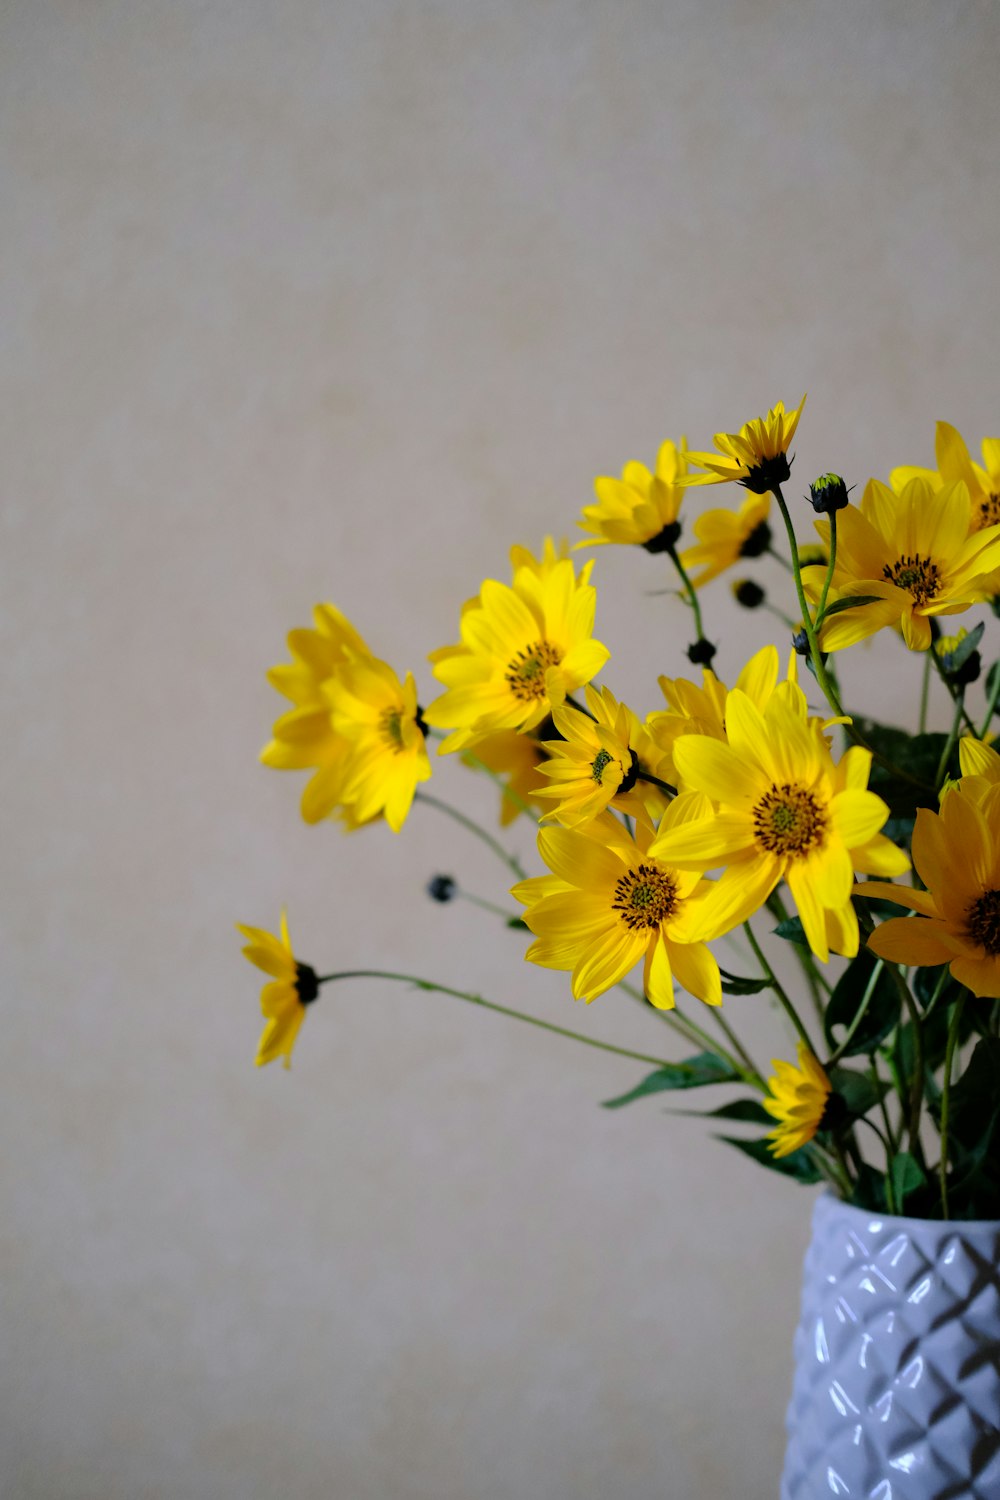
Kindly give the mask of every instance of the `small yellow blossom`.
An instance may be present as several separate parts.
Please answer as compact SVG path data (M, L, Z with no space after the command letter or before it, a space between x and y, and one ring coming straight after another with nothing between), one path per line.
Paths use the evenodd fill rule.
M319 984L314 969L296 960L290 942L285 909L281 913L279 938L259 928L237 924L237 930L249 940L242 953L256 967L272 977L261 992L261 1010L267 1021L256 1056L258 1067L283 1056L285 1068L289 1067L292 1051L305 1014L305 1007L316 999L319 993Z
M764 494L789 478L790 466L787 454L806 402L805 394L798 407L788 413L780 402L763 418L757 418L743 425L738 433L717 433L713 439L718 452L689 452L689 462L709 472L687 477L686 483L692 486L735 481L757 494Z
M758 557L769 549L771 541L771 531L768 520L771 502L770 495L754 493L746 497L738 511L719 508L706 511L695 520L693 529L697 542L680 553L680 559L695 588L700 588L742 559Z
M580 527L590 535L575 545L579 548L611 543L640 545L650 552L667 551L676 541L679 533L678 514L684 492L683 479L687 472L686 441L682 438L679 445L667 440L659 449L655 474L640 462L630 462L624 468L620 479L601 475L594 483L598 504L584 507Z
M780 1122L769 1136L769 1148L777 1159L787 1156L813 1139L820 1127L831 1091L831 1084L822 1066L801 1041L798 1045L798 1066L780 1059L771 1060L775 1073L768 1081L769 1095L763 1102L765 1110Z
M644 811L654 818L665 810L668 797L661 787L639 778L641 772L663 781L666 757L631 710L618 702L607 687L598 691L589 685L585 691L589 715L564 704L553 711L554 726L563 739L544 744L550 758L538 767L550 783L536 794L558 804L546 813L544 821L556 821L566 827L580 827L609 806L636 817Z

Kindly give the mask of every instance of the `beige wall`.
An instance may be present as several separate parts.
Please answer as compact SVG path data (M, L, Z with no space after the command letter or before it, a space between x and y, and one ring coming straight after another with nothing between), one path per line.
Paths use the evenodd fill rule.
M488 573L504 575L508 544L571 531L593 479L684 430L694 444L808 388L792 493L831 465L855 481L930 457L934 419L947 416L972 438L997 431L998 25L992 4L535 3L7 2L0 23L4 756L0 1490L5 1496L113 1500L608 1500L767 1499L775 1494L808 1198L649 1102L614 1115L596 1107L642 1070L440 999L376 984L339 987L309 1015L292 1074L251 1068L258 1030L256 978L241 960L233 920L272 925L284 899L300 951L322 967L375 963L427 973L645 1051L679 1050L657 1021L615 996L574 1009L565 979L521 964L522 942L470 907L430 907L422 882L444 868L484 895L503 894L503 873L480 848L421 809L398 839L382 828L351 839L297 821L299 778L266 772L254 759L279 704L262 675L316 600L335 599L388 658L432 690L424 652L455 637L458 606ZM655 675L682 672L686 625L653 558L606 552L597 559L600 634L615 652L607 680L642 711L656 703ZM912 662L860 652L855 700L904 717L913 694ZM769 622L730 613L724 583L707 600L728 677ZM788 1043L760 998L729 1003L764 1058ZM435 789L491 816L494 796L445 765ZM510 843L531 856L526 825Z

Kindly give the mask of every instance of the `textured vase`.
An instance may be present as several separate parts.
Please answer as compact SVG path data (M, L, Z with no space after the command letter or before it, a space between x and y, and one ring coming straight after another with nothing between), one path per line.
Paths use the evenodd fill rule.
M826 1194L814 1206L812 1240L805 1260L801 1316L794 1343L795 1373L787 1420L789 1437L780 1500L816 1500L833 1495L869 1500L1000 1500L1000 1222L941 1222L882 1216L856 1209Z

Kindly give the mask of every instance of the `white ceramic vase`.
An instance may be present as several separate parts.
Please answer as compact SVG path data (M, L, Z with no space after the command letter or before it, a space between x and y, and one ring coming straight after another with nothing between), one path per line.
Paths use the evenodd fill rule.
M788 1440L780 1500L819 1500L828 1496L850 1496L862 1500L1000 1500L1000 1221L961 1223L881 1216L854 1208L827 1194L815 1203L812 1240L805 1260L801 1316L794 1343L795 1375L787 1419Z

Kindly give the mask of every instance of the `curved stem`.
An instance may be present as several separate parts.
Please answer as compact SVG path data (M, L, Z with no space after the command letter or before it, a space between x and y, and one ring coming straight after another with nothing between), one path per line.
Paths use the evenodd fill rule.
M811 1054L815 1055L815 1050L808 1034L794 1006L778 980L756 938L749 921L743 924L750 944L765 976L768 980L799 1036Z
M987 702L987 710L980 729L977 736L980 740L984 739L992 719L1000 694L1000 668L996 668L994 672L994 679Z
M421 990L444 994L574 1040L588 1046L620 1056L661 1067L670 1065L668 1060L617 1046L551 1023L529 1014L485 999L478 995L415 976L396 972L371 969L360 969L339 972L317 977L317 983L322 984L351 979L366 978L382 979L414 985Z
M747 1070L727 1049L721 1047L716 1040L676 1006L672 1009L662 1010L650 1006L643 992L626 981L620 981L618 987L648 1008L653 1009L662 1020L683 1035L687 1042L696 1042L723 1059L742 1080L763 1091L765 1086L760 1076L752 1066Z
M949 1121L952 1065L958 1040L965 999L964 989L956 1000L949 1024L943 1070L940 1122L940 1190L943 1220L949 1219L948 1187L947 1182Z
M516 791L512 785L504 780L502 773L495 771L475 755L474 750L466 750L461 753L462 760L471 770L484 772L499 788L504 798L516 806L518 810L527 814L536 822L541 818L541 811L531 804L526 798ZM542 758L548 758L548 752L542 752ZM534 744L539 745L539 741L533 741Z
M675 548L668 548L668 554L673 564L684 589L684 597L693 611L698 641L704 639L704 632L701 614L696 590Z
M497 855L519 880L526 879L526 873L516 856L508 853L496 839L476 822L454 807L429 793L418 790L414 799L447 814L462 826L480 838Z
M636 780L657 786L668 795L672 797L676 797L678 792L676 787L652 774L638 769L635 774Z
M964 705L964 692L960 691L955 699L956 711L950 733L942 752L935 777L935 790L939 791L946 777L948 763L958 740L965 714Z
M810 656L817 682L837 716L843 716L844 712L835 688L824 665L813 618L803 587L797 542L793 524L779 484L775 484L772 491L781 512L787 535L797 596L810 649Z

